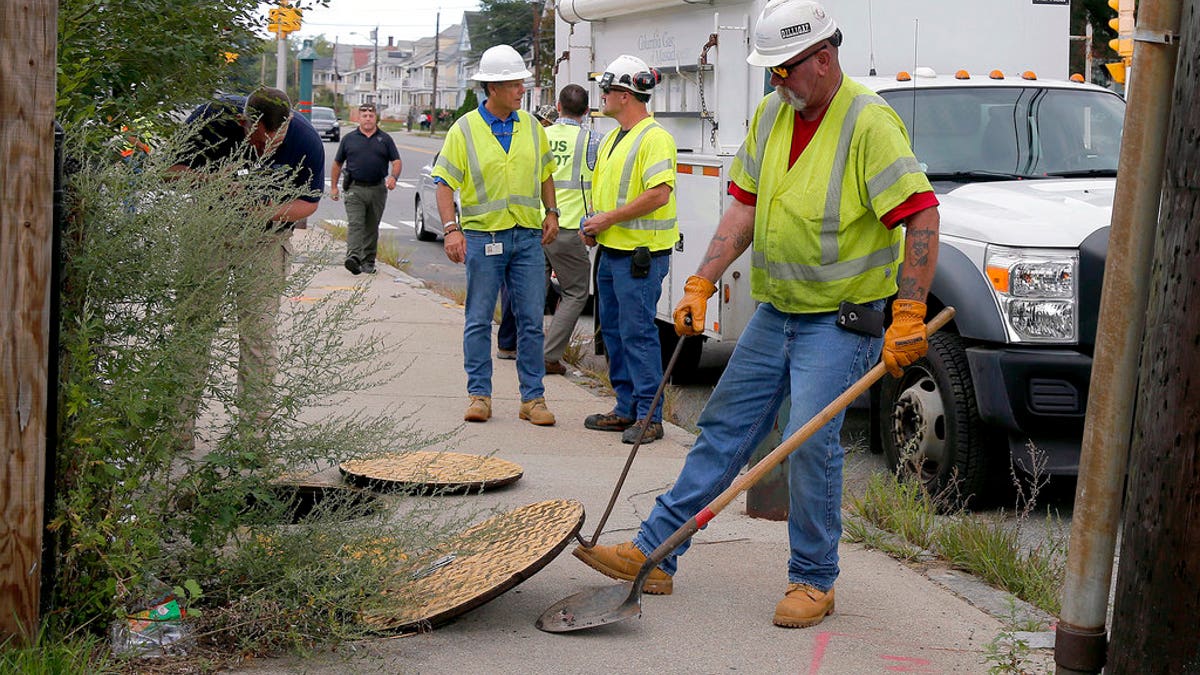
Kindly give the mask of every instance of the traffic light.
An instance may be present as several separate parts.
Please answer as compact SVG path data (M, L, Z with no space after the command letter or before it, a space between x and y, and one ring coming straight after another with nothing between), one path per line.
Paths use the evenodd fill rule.
M1117 16L1109 20L1108 25L1117 34L1117 38L1109 41L1109 47L1124 59L1131 58L1133 53L1133 34L1135 26L1135 0L1108 0L1108 5L1117 12Z
M1113 82L1120 84L1125 84L1126 80L1126 70L1124 61L1119 61L1117 62L1107 63L1103 65L1108 71Z

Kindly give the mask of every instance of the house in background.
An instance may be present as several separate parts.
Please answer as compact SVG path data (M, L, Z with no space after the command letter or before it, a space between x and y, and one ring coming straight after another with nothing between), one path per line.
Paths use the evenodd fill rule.
M386 45L334 44L335 57L318 59L314 64L314 88L323 88L336 96L340 103L339 108L352 121L356 120L360 103L375 101L381 119L406 120L415 127L421 114L429 111L434 99L434 68L437 63L436 104L439 109L452 111L461 105L469 89L478 85L472 78L479 61L471 58L471 25L483 26L483 15L478 12L464 12L462 24L454 24L441 31L436 41L432 36L413 41L387 39ZM526 103L529 110L553 98L553 92L534 91L531 78L527 83ZM530 64L529 43L528 39L522 44L514 45Z

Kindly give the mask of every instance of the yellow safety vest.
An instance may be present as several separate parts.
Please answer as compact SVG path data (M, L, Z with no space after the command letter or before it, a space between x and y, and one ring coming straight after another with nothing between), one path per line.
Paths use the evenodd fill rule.
M508 229L514 225L539 230L543 219L542 203L540 194L541 184L554 172L554 162L544 128L525 111L517 111L518 119L514 122L510 148L506 153L479 111L475 109L459 118L448 132L432 173L460 193L461 209L460 218L463 229L490 231Z
M554 157L557 167L554 173L557 206L560 210L559 225L561 229L578 229L587 209L587 203L591 201L592 171L587 165L586 158L590 134L577 125L558 123L545 128L551 151Z
M610 131L601 144L593 177L593 208L598 212L609 211L631 202L648 189L665 183L672 187L668 202L660 208L633 220L617 223L597 236L598 243L609 248L630 251L640 246L647 246L653 251L672 248L678 239L675 193L676 147L673 136L649 116L633 126L617 144L616 140L619 130Z
M897 291L896 276L903 257L903 233L900 227L889 230L879 219L916 193L933 190L912 152L904 124L880 96L845 76L815 135L790 170L788 164L795 113L774 92L759 103L748 134L731 167L731 177L739 187L757 194L751 276L751 296L790 314L835 311L842 300L861 303L888 297Z

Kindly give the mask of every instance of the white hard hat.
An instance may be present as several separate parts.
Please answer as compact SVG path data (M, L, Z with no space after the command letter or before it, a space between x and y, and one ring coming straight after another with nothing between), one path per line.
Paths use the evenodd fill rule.
M499 82L515 80L523 80L533 75L526 67L524 60L516 50L509 45L503 44L489 48L481 55L478 72L473 75L472 79L485 82Z
M604 71L599 82L599 87L605 92L611 87L620 87L636 93L648 95L653 88L661 79L661 75L655 70L651 68L640 58L629 55L621 55L612 61Z
M819 3L808 0L770 0L763 8L754 30L752 51L746 60L752 66L771 67L783 64L795 56L824 40L833 38L836 33L840 35L836 24Z

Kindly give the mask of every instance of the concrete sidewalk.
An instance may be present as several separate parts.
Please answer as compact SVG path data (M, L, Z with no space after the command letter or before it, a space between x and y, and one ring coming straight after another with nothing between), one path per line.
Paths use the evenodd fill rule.
M673 596L643 596L642 618L575 633L549 634L537 630L533 623L548 606L573 593L616 583L585 566L565 551L533 577L490 602L427 634L354 643L329 656L258 661L242 670L255 673L463 673L572 673L609 672L706 673L737 671L756 673L986 673L986 646L1003 629L1000 621L921 573L878 552L843 542L836 614L810 629L783 629L771 625L772 612L786 585L787 539L786 524L749 518L740 497L696 537L693 549L681 559ZM510 509L546 499L568 498L582 501L588 514L581 533L590 538L630 449L614 434L584 430L585 415L610 410L613 402L566 376L546 376L546 398L559 423L544 429L518 419L519 398L514 362L495 360L493 419L464 427L451 450L495 455L522 465L525 476L512 486L479 495L450 498ZM366 283L371 316L399 347L395 364L379 364L401 373L392 382L354 397L350 405L373 410L392 405L414 412L428 432L447 432L459 428L467 401L461 351L463 311L410 277L382 264L376 277L351 277L336 260L316 277L307 295L333 293L355 283ZM665 439L642 448L602 539L605 544L628 540L659 494L676 476L694 436L668 424ZM297 232L297 250L322 231Z

